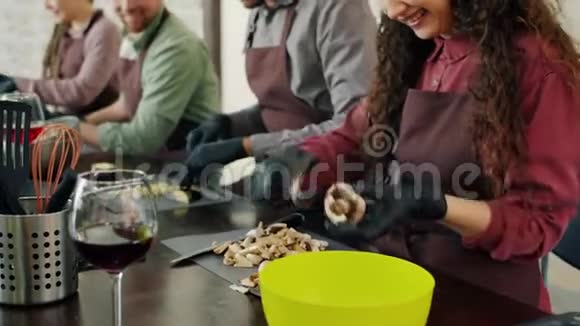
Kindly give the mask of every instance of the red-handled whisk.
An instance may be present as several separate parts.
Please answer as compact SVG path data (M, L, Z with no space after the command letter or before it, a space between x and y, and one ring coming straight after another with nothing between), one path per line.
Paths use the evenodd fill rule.
M63 124L54 124L45 126L33 143L31 164L34 189L36 197L36 208L38 213L44 212L50 199L57 189L59 181L67 168L76 168L81 152L82 143L78 131ZM45 182L46 186L43 194L43 182Z

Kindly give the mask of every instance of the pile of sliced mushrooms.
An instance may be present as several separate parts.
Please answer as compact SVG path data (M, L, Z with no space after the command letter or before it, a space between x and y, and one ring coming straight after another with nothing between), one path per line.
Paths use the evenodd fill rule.
M250 231L243 240L235 242L230 241L220 244L214 243L214 254L223 255L223 261L225 265L242 268L252 268L258 266L260 270L269 262L279 258L306 252L316 252L325 250L328 246L327 242L313 239L310 235L298 232L293 228L289 228L285 223L273 224L266 228L261 224L255 229ZM361 222L367 209L365 200L349 184L337 183L328 190L324 201L326 217L334 224L350 223L357 224ZM254 273L247 278L240 281L240 285L232 285L231 289L246 294L250 289L255 288L259 285L258 273Z
M317 252L325 250L328 246L328 242L314 239L310 235L299 232L283 223L273 224L265 228L261 222L257 228L248 232L243 240L235 242L230 241L220 244L214 244L214 253L218 255L223 255L223 263L226 265L241 268L248 268L259 267L259 271L267 263L276 259L306 252ZM232 289L246 294L249 289L258 287L258 272L249 277L240 281L241 287L233 285Z

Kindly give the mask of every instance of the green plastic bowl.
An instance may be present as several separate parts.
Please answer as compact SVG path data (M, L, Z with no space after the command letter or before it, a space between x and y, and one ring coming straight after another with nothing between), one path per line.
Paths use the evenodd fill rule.
M433 277L424 269L407 261L383 255L352 251L329 251L325 252L300 254L277 260L266 265L260 273L260 288L265 315L270 326L354 326L383 326L387 325L404 326L424 326L428 319L435 282Z

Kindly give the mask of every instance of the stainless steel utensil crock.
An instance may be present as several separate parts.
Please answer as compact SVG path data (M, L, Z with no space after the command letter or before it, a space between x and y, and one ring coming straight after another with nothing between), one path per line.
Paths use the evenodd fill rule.
M29 215L17 216L0 215L0 304L19 305L29 305L44 304L62 300L76 293L78 285L77 254L71 239L68 235L68 228L70 207L61 212L50 214L35 214L35 198L20 198L22 206Z

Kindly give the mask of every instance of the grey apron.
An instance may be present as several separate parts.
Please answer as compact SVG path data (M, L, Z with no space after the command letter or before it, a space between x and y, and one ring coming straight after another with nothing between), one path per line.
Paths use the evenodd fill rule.
M147 44L145 44L143 49L136 60L131 60L124 58L120 59L119 73L120 89L124 103L124 107L128 112L130 116L134 116L137 111L143 94L142 83L142 70L144 61L149 47L170 15L168 11L164 10L162 19L156 30L152 34ZM166 143L166 149L171 151L185 149L187 134L199 124L195 122L184 119L180 119L178 125L169 138Z
M465 248L460 237L445 227L439 225L418 223L394 229L374 244L384 253L404 258L456 277L533 306L537 306L539 302L541 276L538 263L499 262L492 259L487 252ZM458 194L458 176L453 186L453 173L466 164L477 165L472 144L470 121L476 109L476 104L471 96L451 93L440 93L409 90L401 121L398 147L395 154L400 163L420 164L427 162L434 164L440 172L445 192L462 196L466 194ZM485 195L485 185L482 177L469 185L461 185L465 191L478 191L480 201Z
M292 6L288 6L280 44L278 46L261 48L251 48L256 30L255 26L260 14L258 10L248 37L246 55L246 74L251 89L258 99L259 108L247 110L231 115L232 121L232 136L237 137L266 132L274 132L289 129L293 130L302 128L310 124L317 123L327 120L330 116L311 107L301 99L295 96L291 89L289 69L290 65L287 47L287 43L296 15L297 0Z

